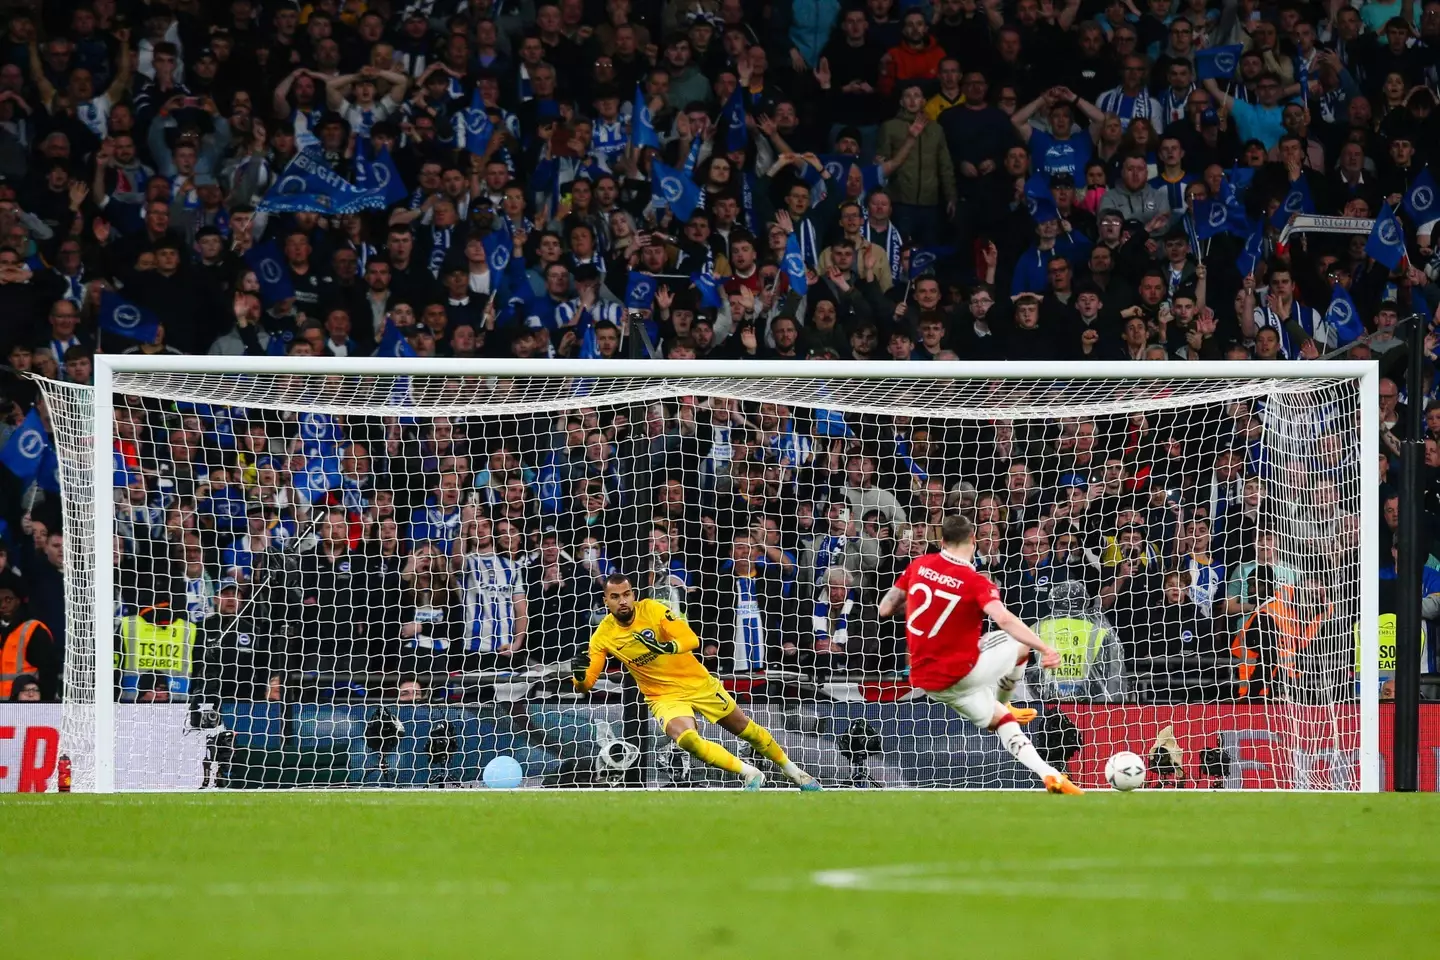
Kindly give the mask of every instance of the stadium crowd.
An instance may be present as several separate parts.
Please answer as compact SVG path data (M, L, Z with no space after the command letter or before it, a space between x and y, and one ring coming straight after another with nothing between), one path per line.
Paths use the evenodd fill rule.
M1379 359L1386 470L1398 462L1405 404L1427 404L1429 436L1440 438L1436 381L1405 385L1402 319L1440 307L1429 155L1439 143L1440 3L1161 0L793 0L422 0L412 3L354 0L54 0L6 5L0 56L0 343L6 351L0 603L0 699L57 698L66 635L64 549L49 410L32 375L85 384L96 352L324 356L979 360ZM605 574L621 569L703 626L704 653L724 673L786 666L822 674L903 670L903 624L880 624L873 603L910 558L934 548L941 515L963 508L977 521L979 562L1026 621L1056 623L1068 666L1039 680L1055 696L1269 697L1317 631L1350 632L1359 538L1350 450L1329 450L1310 485L1312 563L1287 565L1258 525L1265 489L1256 444L1264 412L1251 402L1185 412L1011 424L848 416L782 405L688 399L542 415L405 421L133 400L117 412L118 672L124 696L155 700L198 692L240 699L285 697L284 677L307 671L435 673L565 660L586 640ZM1280 233L1295 215L1378 218L1375 233ZM1348 685L1347 662L1327 671L1327 687ZM1388 499L1384 546L1400 520Z

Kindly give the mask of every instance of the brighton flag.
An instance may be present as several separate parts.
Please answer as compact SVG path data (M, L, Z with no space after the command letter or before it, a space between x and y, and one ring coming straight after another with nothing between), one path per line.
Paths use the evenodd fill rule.
M150 311L128 301L111 291L102 289L99 316L99 325L102 330L144 343L154 343L158 340L160 323L157 317Z
M1440 205L1436 201L1437 188L1435 180L1428 168L1419 174L1404 195L1403 204L1405 210L1417 227L1440 217Z
M1366 254L1392 271L1398 269L1406 256L1406 252L1403 228L1393 209L1385 204L1377 218L1367 241L1365 249Z
M295 297L295 291L282 255L276 242L272 240L268 242L251 248L244 256L246 263L254 272L260 287L260 295L263 305L268 306Z
M796 235L792 233L788 236L783 262L784 271L789 279L791 289L802 297L808 293L808 280L805 264Z
M1325 314L1325 321L1336 331L1336 346L1343 346L1357 339L1365 333L1364 324L1347 290L1338 284L1334 284L1332 295L1332 300Z
M657 206L667 206L676 217L683 221L688 219L699 205L701 200L699 187L685 176L655 159L652 163L652 175L654 194L653 203Z
M628 276L625 300L627 308L633 310L646 310L651 308L656 291L655 279L653 275L636 271L632 271Z
M1196 68L1196 75L1199 80L1211 79L1222 80L1233 77L1238 66L1238 61L1243 51L1243 45L1236 44L1211 48L1197 51L1195 56Z
M659 149L662 143L654 127L651 112L646 102L643 85L637 89L631 117L631 143L637 149L648 147Z
M29 481L37 475L50 447L49 438L37 410L31 409L21 423L10 436L0 453L0 462L22 481Z

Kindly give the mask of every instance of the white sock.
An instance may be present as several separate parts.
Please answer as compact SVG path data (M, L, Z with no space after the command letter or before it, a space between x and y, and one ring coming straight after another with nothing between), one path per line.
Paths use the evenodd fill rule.
M811 779L808 775L792 761L787 760L785 764L781 767L782 772L792 781L798 783Z
M763 776L760 770L747 762L742 762L742 768L739 775L745 780L749 780L756 776Z
M1010 721L1000 725L995 732L1009 753L1026 767L1038 776L1042 777L1058 775L1058 771L1052 766L1044 762L1029 739L1021 729L1018 723Z

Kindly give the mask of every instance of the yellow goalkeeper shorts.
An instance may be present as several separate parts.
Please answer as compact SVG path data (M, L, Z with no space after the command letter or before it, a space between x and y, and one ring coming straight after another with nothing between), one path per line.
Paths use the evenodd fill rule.
M739 707L735 700L718 681L712 681L712 686L704 691L686 695L661 697L649 701L650 710L663 729L667 727L670 721L678 717L686 717L693 720L696 714L712 723L716 723Z

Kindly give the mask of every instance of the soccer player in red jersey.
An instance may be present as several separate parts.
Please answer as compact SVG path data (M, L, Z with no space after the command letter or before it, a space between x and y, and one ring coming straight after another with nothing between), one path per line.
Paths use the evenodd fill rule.
M1042 779L1050 793L1080 794L1084 791L1042 759L1020 726L1036 716L1033 710L1009 707L1009 697L1022 676L1032 649L1040 653L1042 666L1050 670L1060 665L1060 656L1004 605L994 584L971 565L975 549L972 523L962 516L948 516L942 524L942 552L914 559L879 604L880 616L893 616L904 604L911 670L910 683L938 702L944 703L980 727L993 731L1016 759ZM1000 629L981 636L984 617L989 616Z

